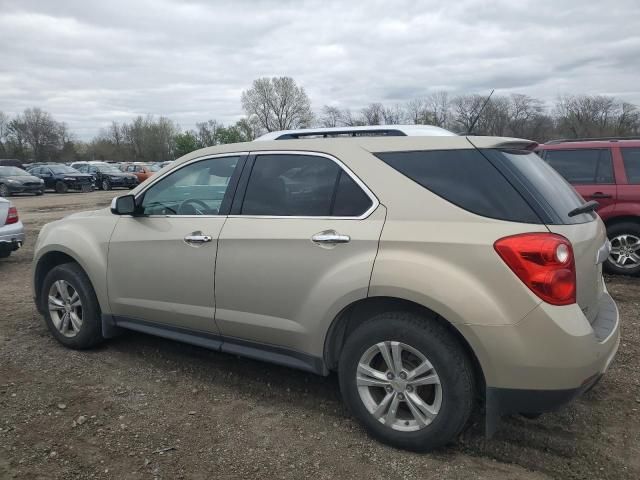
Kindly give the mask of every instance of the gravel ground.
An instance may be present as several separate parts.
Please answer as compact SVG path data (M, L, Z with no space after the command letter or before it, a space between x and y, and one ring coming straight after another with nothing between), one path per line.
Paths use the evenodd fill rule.
M639 335L640 279L608 277L607 282L622 314L623 341L609 372L594 390L560 411L531 421L518 416L504 419L496 436L488 442L482 437L479 418L456 444L432 454L416 454L395 450L371 440L341 405L336 376L322 377L135 333L124 335L93 351L69 351L55 342L32 305L30 286L30 268L36 234L42 225L76 211L107 206L115 192L96 192L89 194L46 195L42 197L13 197L29 235L25 247L0 263L0 449L0 478L36 479L113 478L120 479L291 478L342 479L432 478L449 479L640 478L640 346Z

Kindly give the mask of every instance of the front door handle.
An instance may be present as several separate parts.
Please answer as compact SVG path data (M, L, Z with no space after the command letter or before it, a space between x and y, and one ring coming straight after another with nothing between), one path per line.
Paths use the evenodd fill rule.
M601 199L612 198L612 195L610 194L606 194L602 192L596 192L591 195L590 196L590 197L595 199L599 198Z
M313 235L311 239L314 243L323 244L331 244L348 243L351 239L349 235L338 234L335 230L326 230Z
M196 245L199 244L207 243L212 241L212 237L210 235L206 235L199 231L190 234L184 237L184 241L188 244Z

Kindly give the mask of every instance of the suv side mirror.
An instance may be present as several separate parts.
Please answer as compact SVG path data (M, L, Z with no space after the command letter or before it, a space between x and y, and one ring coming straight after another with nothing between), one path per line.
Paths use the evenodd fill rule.
M111 212L116 215L132 215L135 213L136 209L135 199L134 195L130 194L114 198L111 203Z

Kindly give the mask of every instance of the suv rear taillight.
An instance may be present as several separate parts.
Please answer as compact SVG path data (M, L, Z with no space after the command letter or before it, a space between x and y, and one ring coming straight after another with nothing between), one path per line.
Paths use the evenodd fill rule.
M546 302L553 305L568 305L576 302L576 272L572 246L568 240L560 235L549 233L528 233L501 238L494 243L494 248L509 267L536 295Z
M8 213L5 224L7 225L17 223L19 219L18 215L17 208L12 206L13 207L9 207Z

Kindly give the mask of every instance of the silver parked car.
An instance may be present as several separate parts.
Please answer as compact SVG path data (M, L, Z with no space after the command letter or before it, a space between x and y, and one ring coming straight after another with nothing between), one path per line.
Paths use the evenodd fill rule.
M478 401L484 409L488 433L492 432L500 415L518 412L532 415L559 407L593 386L609 367L619 345L618 312L600 273L610 248L594 202L586 202L534 152L535 142L509 138L456 136L444 130L416 137L403 128L291 131L255 142L218 146L189 153L126 195L113 200L111 209L75 214L42 228L35 250L33 286L36 305L57 341L71 348L88 348L126 328L323 374L337 371L344 402L372 435L392 445L413 450L429 450L455 439L465 426Z
M0 197L0 258L6 258L14 251L21 247L25 239L24 228L22 222L20 221L16 207L7 199Z

